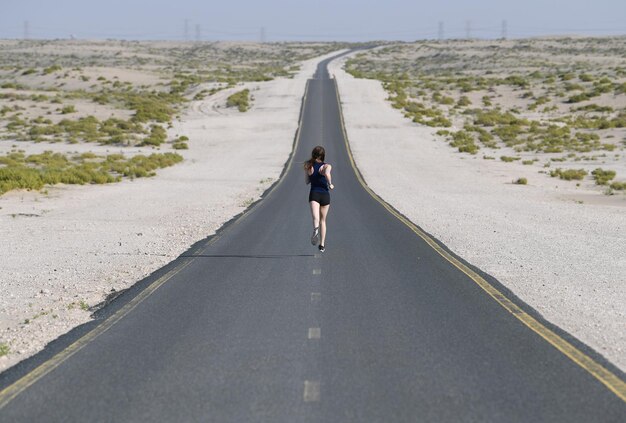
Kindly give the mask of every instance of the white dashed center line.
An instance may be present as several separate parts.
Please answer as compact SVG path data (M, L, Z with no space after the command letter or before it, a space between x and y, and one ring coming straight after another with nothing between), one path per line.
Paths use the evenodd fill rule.
M321 293L313 292L315 293L311 293L311 303L315 304L320 302L321 300Z
M304 381L304 391L303 398L305 402L318 402L320 399L320 381Z
M321 269L313 269L312 273L314 274L312 275L320 275L321 273Z
M321 328L317 327L313 328L309 328L308 333L308 339L320 339L321 335Z

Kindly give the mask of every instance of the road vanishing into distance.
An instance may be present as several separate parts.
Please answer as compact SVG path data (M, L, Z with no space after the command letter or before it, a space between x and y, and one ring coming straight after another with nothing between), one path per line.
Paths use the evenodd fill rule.
M328 74L324 60L308 83L294 155L279 183L249 211L154 275L112 302L91 325L80 328L33 359L3 374L0 384L0 422L12 422L471 422L625 422L626 416L623 375L579 343L541 320L488 276L463 264L437 243L423 238L407 220L395 215L361 184L345 142L335 81ZM311 224L302 165L315 145L325 145L327 161L333 164L333 190L325 254L310 244Z

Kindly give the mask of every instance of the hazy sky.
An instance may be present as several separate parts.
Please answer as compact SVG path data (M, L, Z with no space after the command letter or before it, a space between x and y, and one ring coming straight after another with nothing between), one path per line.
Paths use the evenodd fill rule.
M220 39L259 40L264 27L266 41L289 40L332 40L361 41L379 39L409 40L438 37L439 22L443 23L444 38L465 38L469 29L470 37L485 38L500 37L505 19L509 37L521 37L557 34L580 34L593 35L626 34L626 0L387 0L383 1L361 0L244 0L197 1L180 0L0 0L0 38L23 38L26 32L30 38L67 38L73 35L78 38L175 39L185 39L185 19L188 19L187 39L215 40Z

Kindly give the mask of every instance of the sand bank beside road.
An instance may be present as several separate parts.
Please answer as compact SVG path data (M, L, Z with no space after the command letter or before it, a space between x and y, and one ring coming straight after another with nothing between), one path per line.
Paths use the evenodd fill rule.
M622 198L608 198L591 189L584 193L566 182L547 178L524 166L477 159L455 152L435 134L436 130L410 122L386 100L388 96L379 81L354 78L342 70L346 57L330 63L329 72L337 78L348 135L356 162L369 186L378 194L414 222L446 244L449 248L472 264L492 275L546 318L592 347L620 368L626 370L626 201ZM528 177L529 185L516 185L511 182L521 176Z

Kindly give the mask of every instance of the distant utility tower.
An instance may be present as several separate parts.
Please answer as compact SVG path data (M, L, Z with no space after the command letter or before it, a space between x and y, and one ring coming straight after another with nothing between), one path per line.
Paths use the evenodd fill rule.
M444 39L444 23L443 21L439 21L438 26L438 40L441 41Z
M502 31L501 38L506 41L508 33L507 35L508 30L507 26L507 20L503 20L502 23Z
M468 20L466 22L466 39L471 39L471 22L472 21Z
M184 22L184 39L185 41L189 41L189 19L185 19Z
M26 40L30 38L29 27L29 21L27 20L25 21L24 22L24 28L23 26L24 33L23 38Z
M266 31L265 27L261 27L259 37L260 43L265 43L266 41Z
M196 42L200 42L201 40L201 26L200 24L196 24L195 27L195 38Z

